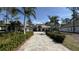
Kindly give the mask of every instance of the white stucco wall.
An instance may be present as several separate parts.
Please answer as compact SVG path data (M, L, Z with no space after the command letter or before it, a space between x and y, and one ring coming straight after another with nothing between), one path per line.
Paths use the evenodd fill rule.
M69 27L71 28L61 28L60 31L71 32L73 32L73 27ZM75 27L75 32L79 32L79 27Z
M0 31L2 29L0 26Z
M75 27L75 32L79 32L79 27Z

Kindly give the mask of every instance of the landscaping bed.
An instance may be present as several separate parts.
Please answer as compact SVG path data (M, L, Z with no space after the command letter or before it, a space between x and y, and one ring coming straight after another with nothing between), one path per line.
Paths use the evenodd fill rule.
M33 34L33 32L26 32L25 36L23 33L24 32L14 32L12 33L6 33L0 34L0 51L10 51L14 50L22 44L26 39L30 38Z
M54 41L58 43L63 43L65 36L64 34L57 32L46 32L46 35L50 37L51 38L53 38L53 42Z

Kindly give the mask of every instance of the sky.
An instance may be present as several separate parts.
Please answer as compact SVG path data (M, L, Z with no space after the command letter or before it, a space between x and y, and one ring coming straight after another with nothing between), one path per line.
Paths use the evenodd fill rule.
M61 18L64 18L62 19L67 18L71 18L71 16L72 12L67 8L63 7L38 7L36 11L36 15L37 19L33 19L32 23L33 22L35 24L48 22L49 20L48 16L58 16L60 21L58 22L61 22Z
M33 24L41 24L49 21L48 15L49 16L58 16L60 21L59 21L61 24L61 19L64 18L62 19L67 18L71 18L71 16L72 12L67 8L63 7L37 7L35 11L36 11L36 18L35 20L32 16L31 18L31 22L32 20ZM20 19L19 19L23 24L23 20L24 18L22 14L19 14ZM0 20L1 18L3 16L0 16ZM27 19L26 18L26 20L27 20Z

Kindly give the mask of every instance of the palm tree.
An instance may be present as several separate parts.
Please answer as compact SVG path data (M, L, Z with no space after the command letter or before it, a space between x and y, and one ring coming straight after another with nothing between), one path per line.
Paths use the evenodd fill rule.
M5 14L6 20L6 24L7 22L8 17L9 19L9 14L11 17L10 18L12 21L12 18L16 16L17 14L18 16L18 12L22 14L23 14L24 18L24 35L26 31L25 32L26 28L26 17L28 21L29 19L30 21L32 15L35 19L36 18L35 14L36 15L35 9L37 8L33 7L22 7L22 10L19 9L14 7L3 7L5 8L0 8L0 12L2 10L6 11L6 16Z
M61 21L65 24L67 24L68 23L70 19L68 18L66 18Z
M3 20L5 18L6 30L7 32L7 21L9 18L8 14L9 15L8 11L8 7L1 7L0 9L0 13L4 11L6 13L0 14L4 16Z
M4 13L0 14L1 15L3 15L5 19L6 25L7 23L7 21L9 17L7 16L9 15L8 11L8 7L1 7L0 9L0 13L4 11Z
M24 16L24 35L26 32L26 19L28 20L32 19L31 18L32 15L35 19L36 18L36 14L35 9L37 8L33 7L21 7L22 10L21 10L17 8L16 10Z
M58 28L58 23L59 25L58 20L58 16L48 16L49 20L50 19L51 28L53 31L54 28Z
M8 27L8 31L11 32L16 32L21 30L20 25L21 27L21 22L19 21L15 22L17 21L10 21L10 23Z
M15 15L16 11L17 10L13 7L1 7L0 10L0 12L4 11L4 13L0 15L5 15L3 16L7 19L5 20L6 22L7 25L7 21L12 18L10 16L11 14L11 16Z
M28 21L29 19L30 21L32 15L35 19L36 18L35 14L36 15L35 9L37 8L33 7L22 7L23 11L24 12L20 11L24 16L24 35L26 32L26 17ZM19 11L19 10L18 9L18 11Z
M79 12L77 12L79 9L78 7L69 7L68 9L72 11L72 18L73 28L73 32L75 32L75 21L77 18L77 13Z

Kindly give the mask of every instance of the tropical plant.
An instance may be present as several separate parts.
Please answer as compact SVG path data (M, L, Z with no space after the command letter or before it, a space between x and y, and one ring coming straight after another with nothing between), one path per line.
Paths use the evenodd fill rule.
M4 17L5 15L6 18L6 22L7 24L7 20L10 19L11 19L11 21L19 14L17 13L21 13L24 17L24 35L26 33L25 28L26 30L26 19L29 20L31 20L31 16L34 16L32 17L36 18L35 14L36 15L35 9L37 8L33 7L23 7L19 8L11 7L2 7L4 8L0 8L0 13L1 11L5 11Z
M26 32L25 28L26 30L26 17L29 21L31 18L32 15L35 19L36 18L35 14L36 15L35 9L37 8L31 7L24 7L22 8L24 12L25 13L21 13L24 14L24 35Z
M25 36L23 33L24 32L13 32L9 33L6 34L4 32L1 37L0 35L0 51L10 51L17 50L17 48L21 46L25 41L26 40L32 36L33 34L33 32L26 32Z
M15 9L24 16L24 35L26 32L26 19L29 20L31 20L31 16L34 16L32 17L36 18L35 14L36 15L35 9L37 8L33 7L22 7L20 8Z
M62 19L62 24L66 24L70 22L70 19L68 18L64 18L66 19Z
M0 9L0 13L3 12L5 13L0 14L1 15L5 16L3 18L4 22L5 20L6 27L6 31L9 31L7 30L8 26L7 24L9 23L6 23L10 21L8 20L12 21L12 18L17 15L17 11L15 7L1 7Z
M48 16L49 20L50 19L51 28L53 31L54 28L58 28L59 23L58 22L58 16Z
M8 31L11 32L16 32L21 30L21 22L19 21L10 21L10 23L8 27Z
M72 11L72 18L73 28L73 32L75 32L75 21L77 18L77 16L78 12L77 12L79 9L78 7L68 7L68 9Z

